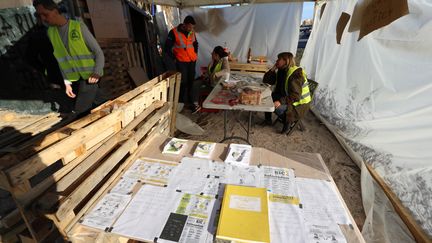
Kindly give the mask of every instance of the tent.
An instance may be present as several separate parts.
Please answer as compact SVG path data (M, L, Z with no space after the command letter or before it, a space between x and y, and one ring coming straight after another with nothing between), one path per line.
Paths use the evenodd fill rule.
M372 7L368 9L363 7L367 1L328 1L320 18L315 18L314 26L301 63L309 72L310 77L320 83L314 102L314 111L338 138L362 170L362 197L367 218L362 233L367 241L392 242L428 241L432 235L432 152L430 148L432 140L432 109L430 95L432 91L430 80L432 73L432 50L430 46L432 39L432 4L425 1L409 0L408 5L409 13L358 40L361 31L348 31L358 16L353 12L363 8L372 11ZM342 36L340 46L336 41L336 29L342 12L348 13L351 17ZM391 10L403 9L403 1L394 1ZM366 10L362 16L368 16ZM389 3L393 1L380 1Z
M428 77L432 76L431 62L432 50L428 47L432 39L432 5L421 1L379 1L375 6L369 1L345 0L347 1L327 1L325 7L320 8L325 2L319 2L312 33L303 55L301 64L307 71L310 78L317 81L320 85L314 101L314 112L330 129L362 170L362 196L367 218L362 232L367 242L395 242L428 241L432 235L432 166L430 162L432 154L430 150L432 129L431 100L428 96L432 89ZM248 46L260 43L262 52L272 59L280 49L279 42L273 40L282 30L292 31L283 44L285 49L291 51L293 43L297 44L300 21L295 16L296 10L302 8L295 3L275 3L243 6L246 12L238 10L230 12L233 7L217 11L193 8L181 8L181 15L205 16L210 30L200 32L200 47L209 52L209 46L220 45L228 38L236 53L242 53ZM262 24L282 11L280 6L290 6L292 12L286 14L284 24L292 29ZM372 17L375 9L379 19L372 19L373 26L388 15L390 24L383 24L367 31L361 25L363 16ZM257 13L254 20L248 19L246 26L232 20L247 15L248 11L272 13L265 19ZM211 30L216 28L212 22L214 20L229 23L220 38L215 37ZM336 44L337 28L342 35L341 44ZM346 12L350 19L340 20L342 12ZM261 34L251 36L251 29ZM277 11L269 9L280 4ZM356 14L352 13L357 3ZM346 29L340 26L345 21ZM231 28L232 23L239 24ZM243 39L238 37L251 37Z

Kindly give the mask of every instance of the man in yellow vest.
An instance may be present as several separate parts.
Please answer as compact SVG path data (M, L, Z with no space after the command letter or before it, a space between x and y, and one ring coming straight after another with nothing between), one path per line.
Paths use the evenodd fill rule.
M176 64L176 69L182 74L180 90L180 96L179 98L180 102L184 102L189 108L193 108L192 103L193 96L192 92L193 88L193 83L195 79L195 71L198 49L198 43L195 35L194 28L196 22L192 16L186 16L183 23L174 28L169 33L165 45L165 54L175 60Z
M103 101L100 95L98 82L103 74L103 68L105 60L102 50L95 39L84 24L75 20L68 19L60 13L57 4L50 0L35 0L33 4L37 13L43 22L49 25L48 31L48 36L53 47L54 51L54 55L60 67L64 79L66 95L75 100L74 112L78 114L88 111L95 105L102 103Z
M290 124L302 118L310 108L311 96L306 75L306 74L302 68L296 66L295 60L293 54L289 52L283 52L278 54L278 58L275 64L263 77L263 82L276 86L272 93L272 97L274 104L276 114L283 124L283 127L281 133L286 133L290 127ZM271 113L265 113L265 125L272 125Z

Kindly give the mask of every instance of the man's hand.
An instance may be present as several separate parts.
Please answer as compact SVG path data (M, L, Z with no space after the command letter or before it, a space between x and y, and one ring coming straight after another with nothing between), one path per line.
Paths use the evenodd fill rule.
M76 96L73 92L73 90L71 84L65 84L66 89L65 90L66 93L68 97L73 98L77 97Z
M100 75L96 74L97 73L92 73L89 78L88 81L90 84L93 84L98 82L100 78Z
M280 101L274 101L274 106L276 109L281 105Z

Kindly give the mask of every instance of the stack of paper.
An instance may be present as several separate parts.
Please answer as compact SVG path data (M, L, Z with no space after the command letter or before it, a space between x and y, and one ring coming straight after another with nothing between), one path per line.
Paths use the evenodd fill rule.
M226 163L230 163L238 165L249 165L251 154L252 148L253 147L249 145L237 144L230 144L228 154L226 159L225 160Z
M167 154L180 154L181 151L185 146L186 148L187 140L182 139L172 138L165 146L162 152L162 153Z
M266 242L270 242L269 223L268 213L267 192L265 188L257 188L231 185L227 185L225 188L220 218L216 236L217 239L227 240L239 242L252 242L257 243Z
M195 157L202 158L210 158L213 151L215 147L216 143L206 142L199 142L196 148L193 156Z

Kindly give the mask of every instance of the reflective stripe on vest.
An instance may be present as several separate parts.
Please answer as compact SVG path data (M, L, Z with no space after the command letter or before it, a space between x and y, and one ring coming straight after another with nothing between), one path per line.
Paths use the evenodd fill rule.
M213 74L218 72L222 70L222 62L223 62L221 58L216 65L213 71L210 71L213 63L210 63L208 67L209 74L210 74L209 76L213 75Z
M175 42L173 48L173 52L177 60L178 60L182 62L192 62L197 60L197 54L196 54L194 49L193 42L196 40L194 32L190 32L187 37L182 33L177 30L177 27L176 27L172 29L175 37Z
M70 20L68 22L68 48L66 48L59 34L57 27L48 27L48 36L54 48L54 56L55 56L60 68L64 74L66 79L70 81L76 81L80 79L88 79L94 71L95 63L95 57L86 45L82 35L80 21Z
M303 81L301 96L299 101L293 103L293 106L297 106L302 104L306 104L310 102L311 101L311 97L307 79L306 74L303 69L302 72L304 79L304 83ZM288 81L289 77L300 67L295 66L288 68L285 84L285 91L287 95L288 93Z

